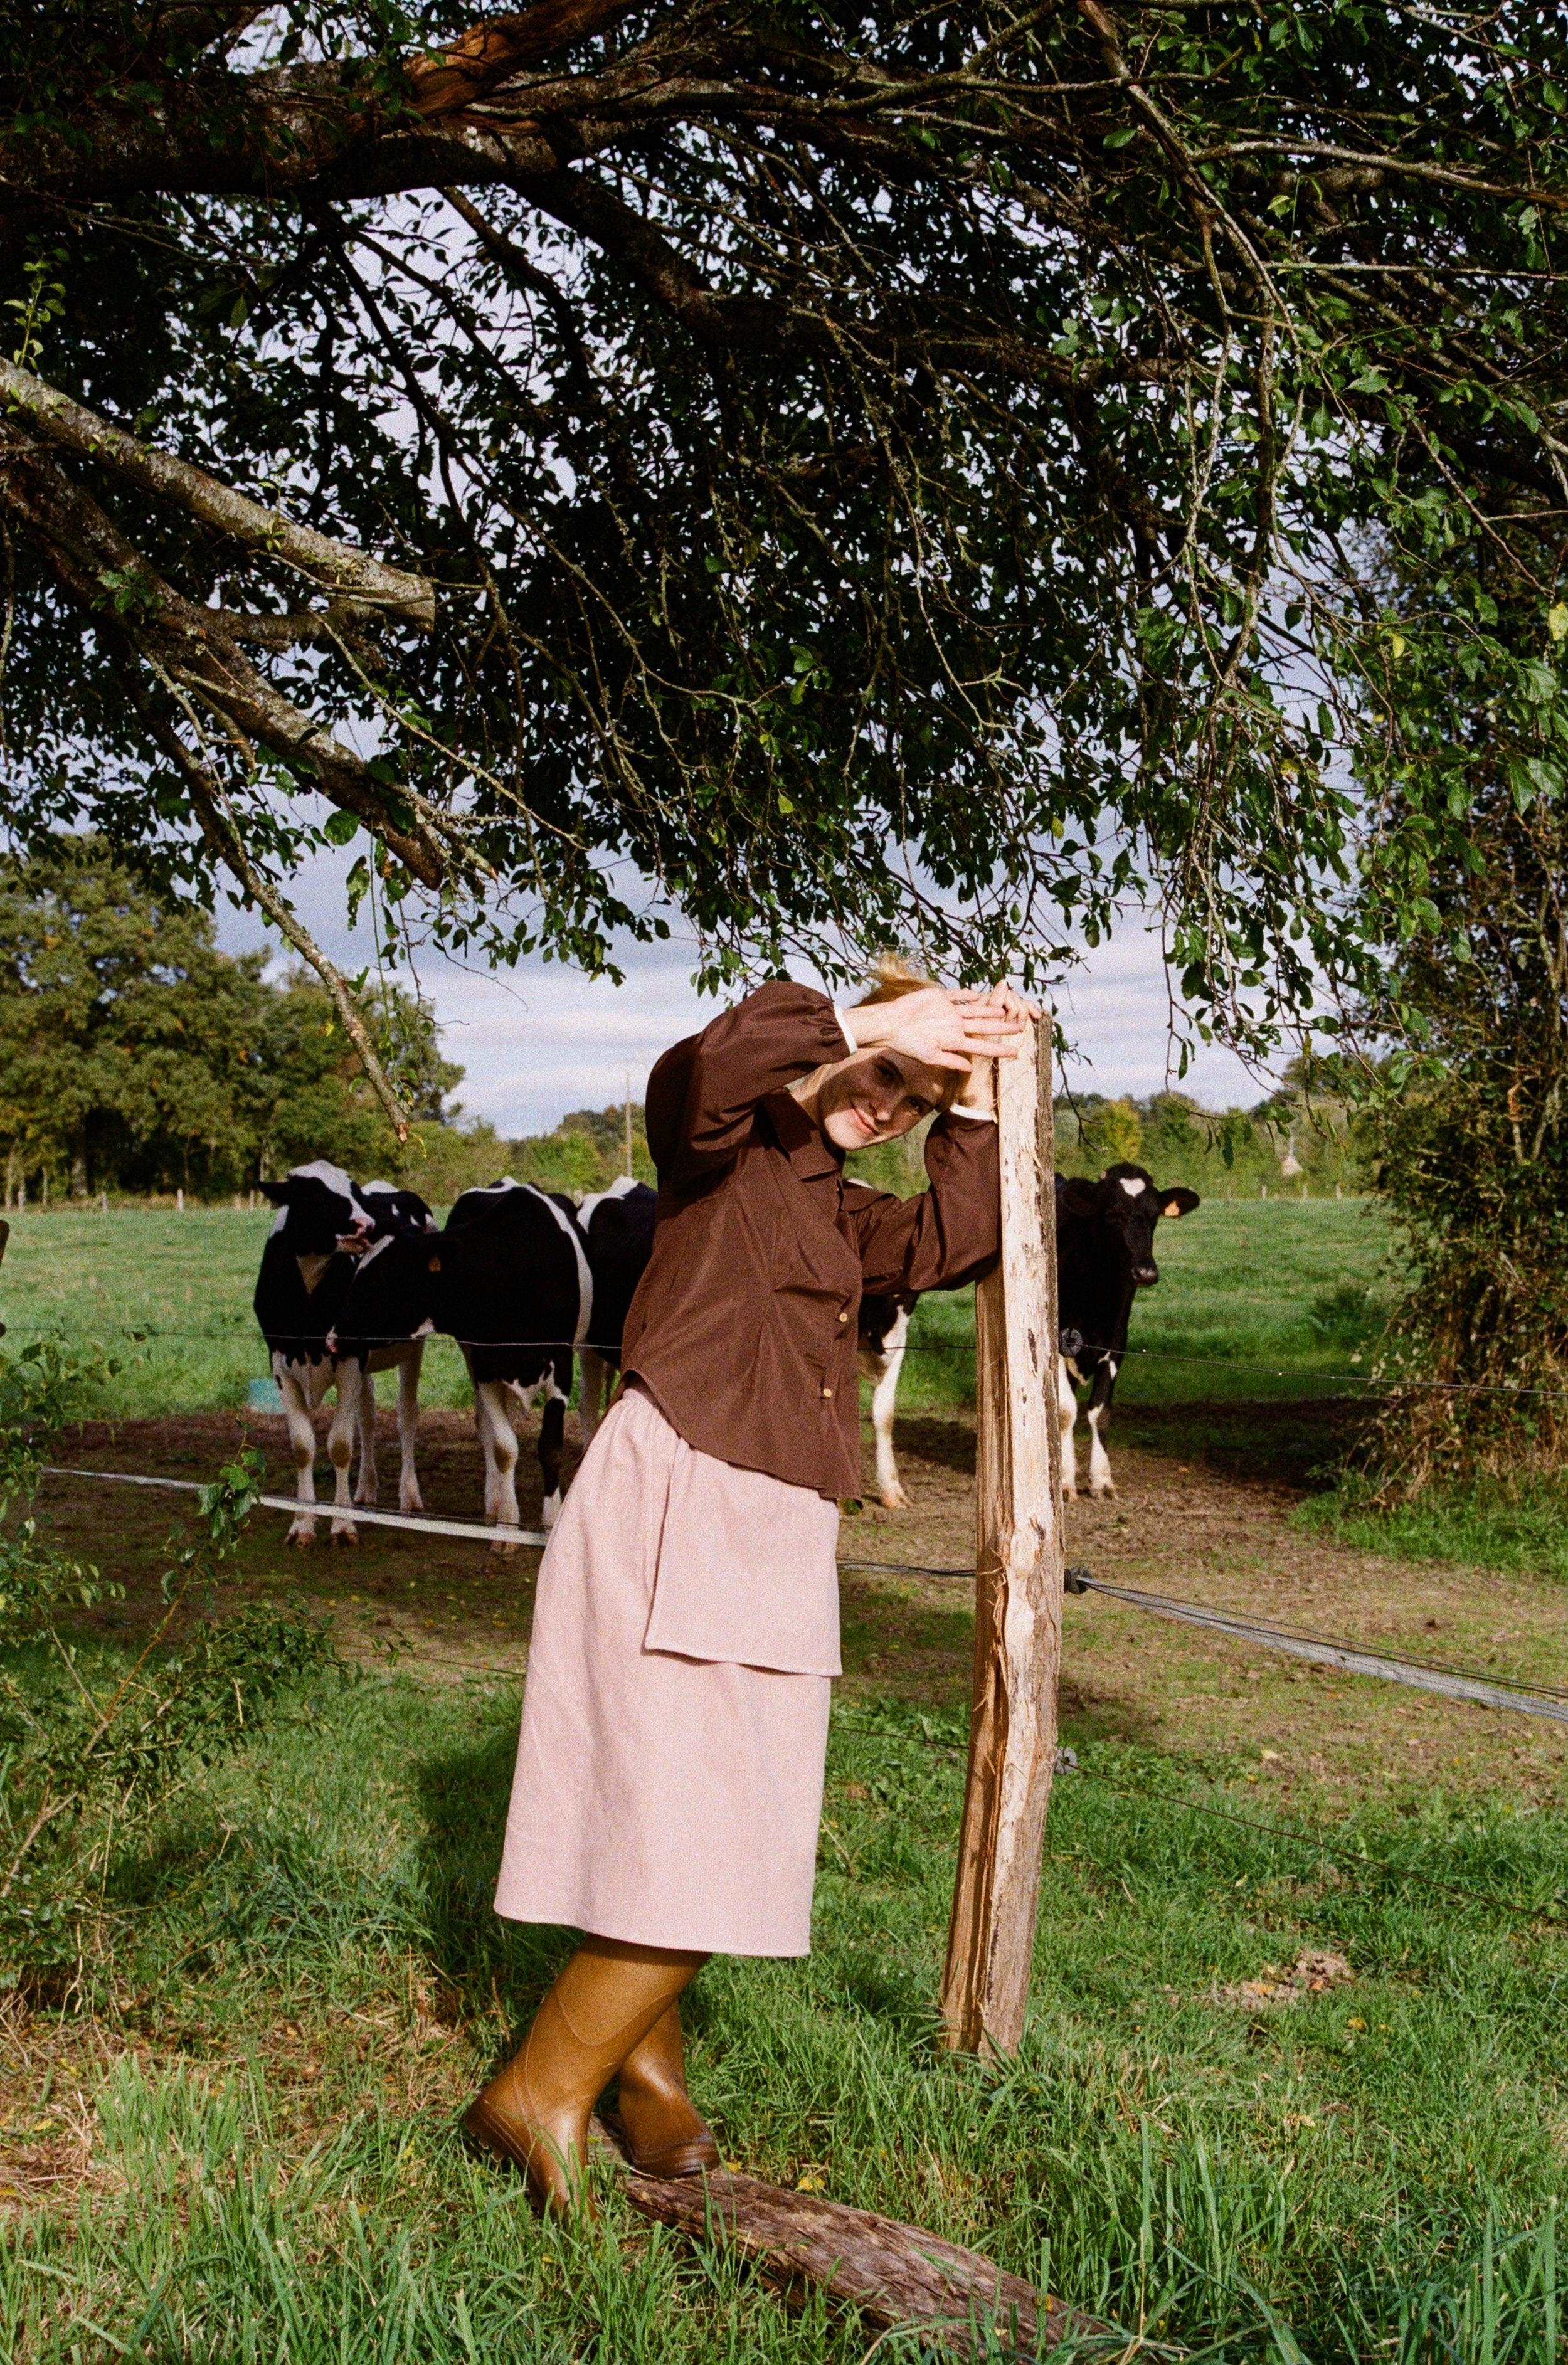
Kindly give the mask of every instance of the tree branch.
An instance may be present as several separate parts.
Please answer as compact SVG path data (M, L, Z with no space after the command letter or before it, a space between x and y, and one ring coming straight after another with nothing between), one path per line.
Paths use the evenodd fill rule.
M386 564L258 503L191 464L142 443L104 418L10 362L0 358L0 398L27 416L52 443L108 466L148 493L170 500L196 519L293 568L357 614L387 613L431 632L435 624L435 593L432 582Z
M439 887L446 877L446 855L432 823L442 819L407 785L391 792L410 810L407 825L388 813L389 794L363 760L279 692L239 651L223 611L201 608L175 592L90 499L18 428L0 416L0 495L26 524L31 542L46 555L61 583L100 628L106 626L214 712L239 737L260 742L337 804L364 821L423 884Z
M407 72L415 109L429 118L465 110L520 71L555 50L604 31L631 13L638 0L536 0L536 6L515 15L495 18L470 29L439 54L415 62Z
M139 684L129 685L150 730L182 773L206 841L245 891L319 976L400 1145L408 1139L410 1123L385 1072L342 975L308 933L294 909L248 857L220 785L206 766L188 749L174 730L151 712Z
M847 301L842 321L774 297L717 292L657 228L590 173L577 171L515 180L514 185L543 211L593 242L711 352L833 358L849 350L895 369L916 366L1057 385L1068 392L1117 382L1164 384L1186 375L1186 364L1156 358L1073 361L1018 336L999 335L933 319L930 310L920 320L869 325L855 316Z

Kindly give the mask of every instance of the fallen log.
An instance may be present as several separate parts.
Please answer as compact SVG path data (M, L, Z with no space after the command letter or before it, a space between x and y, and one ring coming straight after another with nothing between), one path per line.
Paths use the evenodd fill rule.
M816 2195L778 2187L746 2175L723 2171L682 2180L661 2180L638 2173L622 2159L624 2198L640 2214L677 2229L696 2242L728 2245L745 2256L788 2304L801 2305L813 2287L857 2310L876 2329L918 2332L925 2348L946 2355L1027 2359L1047 2354L1065 2339L1121 2342L1121 2337L976 2253L917 2227ZM612 2146L620 2130L608 2113L603 2127Z

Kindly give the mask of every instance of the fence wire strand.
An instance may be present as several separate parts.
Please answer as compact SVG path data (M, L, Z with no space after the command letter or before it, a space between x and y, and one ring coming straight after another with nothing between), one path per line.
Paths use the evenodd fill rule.
M1568 1691L1523 1680L1500 1683L1485 1671L1376 1651L1310 1630L1249 1620L1235 1613L1171 1597L1114 1586L1075 1565L1068 1572L1068 1590L1100 1594L1143 1612L1196 1625L1226 1640L1279 1651L1338 1667L1347 1673L1390 1680L1492 1708L1568 1723ZM375 1510L372 1507L302 1501L297 1497L268 1493L255 1496L258 1506L299 1516L382 1526L433 1536L542 1549L549 1540L543 1530ZM836 1564L842 1571L974 1583L976 1571L960 1567L842 1559ZM46 1475L199 1493L200 1482L140 1474L102 1472L67 1465L44 1465Z

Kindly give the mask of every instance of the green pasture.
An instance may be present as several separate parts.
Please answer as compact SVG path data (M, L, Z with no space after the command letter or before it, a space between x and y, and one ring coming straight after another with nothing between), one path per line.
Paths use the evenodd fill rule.
M962 1779L961 1719L861 1697L834 1711L812 1957L802 1963L722 1960L700 1975L690 2009L693 2080L729 2158L972 2244L1117 2328L1114 2344L1058 2352L1280 2365L1555 2365L1561 2356L1562 1998L1568 1982L1563 1817L1434 1797L1403 1813L1356 1813L1305 1833L1272 1820L1238 1760L1204 1765L1068 1728L1081 1761L1053 1795L1028 2032L1018 2058L993 2067L940 2051L934 2020ZM609 2197L606 2237L535 2222L514 2180L465 2154L455 2124L465 2095L512 2044L568 1939L498 1923L488 1908L518 1724L512 1687L432 1691L398 1676L319 1680L122 1855L105 1894L117 1955L103 1997L95 2174L74 2204L11 2204L0 2263L0 2355L30 2365L117 2358L290 2365L862 2365L872 2335L814 2306L794 2317L743 2267L645 2226ZM1311 1946L1343 1956L1354 1980L1293 2005L1249 2012L1232 1991ZM916 2365L913 2335L873 2352Z
M1208 1201L1192 1216L1161 1226L1157 1245L1162 1281L1137 1301L1130 1357L1118 1390L1118 1409L1355 1388L1354 1374L1375 1328L1386 1227L1371 1202L1318 1200ZM106 1386L100 1408L108 1414L150 1416L239 1407L268 1370L250 1304L271 1213L217 1208L127 1210L29 1212L17 1220L0 1274L0 1315L17 1339L50 1327L104 1344L123 1366ZM925 1298L917 1313L902 1395L909 1405L972 1400L972 1296L968 1293ZM466 1376L452 1343L435 1339L427 1351L425 1400L437 1406L466 1402Z
M1358 1377L1381 1323L1386 1295L1387 1226L1381 1208L1371 1200L1207 1200L1191 1216L1160 1224L1155 1243L1161 1281L1137 1297L1130 1331L1130 1352L1116 1387L1118 1418L1137 1408L1340 1393L1360 1396ZM972 1400L973 1310L969 1293L923 1299L912 1327L912 1353L900 1396L912 1403L957 1395Z
M110 1416L148 1417L243 1407L252 1383L269 1379L268 1361L251 1307L256 1274L274 1212L198 1206L183 1214L158 1208L27 1213L16 1219L0 1272L0 1312L14 1345L50 1328L102 1345L122 1367L101 1389L96 1409ZM467 1403L467 1383L459 1353L448 1340L432 1340L426 1352L423 1400L436 1406Z

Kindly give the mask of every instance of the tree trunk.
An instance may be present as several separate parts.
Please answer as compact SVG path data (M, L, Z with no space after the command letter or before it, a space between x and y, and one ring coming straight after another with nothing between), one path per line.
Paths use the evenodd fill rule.
M1021 2040L1025 2015L1047 1808L1055 1762L1062 1586L1054 1191L1048 1020L1040 1021L1021 1058L997 1064L1002 1182L1002 1253L997 1270L977 1289L977 1597L969 1755L957 1883L941 2001L950 2047L1011 2054Z
M73 1200L89 1197L89 1170L86 1124L84 1118L73 1126L70 1145L69 1195Z

